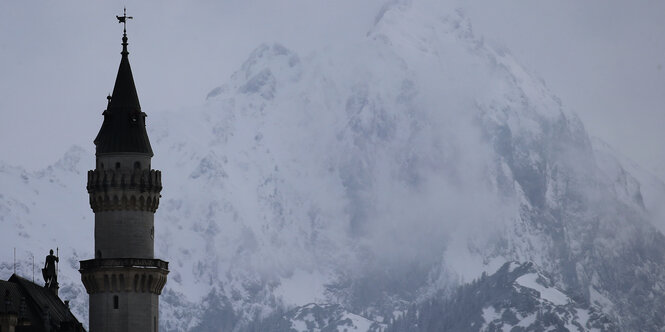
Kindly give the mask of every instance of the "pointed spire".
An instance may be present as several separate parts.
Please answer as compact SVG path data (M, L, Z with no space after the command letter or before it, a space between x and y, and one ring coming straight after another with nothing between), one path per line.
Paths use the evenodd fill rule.
M129 53L127 49L128 41L126 30L126 24L128 19L133 19L133 16L126 16L126 7L123 10L123 16L116 16L119 23L123 23L122 51L121 53L122 57L116 80L114 87L112 98L109 104L109 110L116 108L125 108L129 110L133 110L140 111L140 106L128 58Z
M126 51L126 45L123 45L123 53L117 75L111 99L109 105L109 111L120 108L126 111L141 111L138 95L136 89L130 64Z
M97 154L127 152L143 153L153 155L145 127L145 120L146 114L142 112L128 57L127 45L126 20L134 18L126 15L126 9L123 16L116 16L119 22L124 24L123 31L121 59L112 95L107 97L108 103L107 108L104 113L104 122L94 142L97 148Z

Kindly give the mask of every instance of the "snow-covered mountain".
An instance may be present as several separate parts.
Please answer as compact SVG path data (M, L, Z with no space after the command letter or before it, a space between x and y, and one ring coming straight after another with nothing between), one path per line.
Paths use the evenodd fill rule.
M453 298L460 286L497 271L508 261L529 262L529 273L549 275L546 286L526 274L514 280L521 286L573 298L582 310L593 310L623 330L655 330L665 325L665 246L663 210L658 203L665 195L665 185L600 142L591 140L577 116L565 109L557 98L506 51L484 44L461 12L426 3L401 1L384 6L362 42L299 54L280 44L261 44L226 83L211 90L205 103L185 112L149 113L148 127L155 154L152 165L161 170L164 189L155 221L156 255L170 262L169 280L161 297L162 330L247 330L278 313L291 313L291 325L307 330L326 330L325 317L354 329L383 329L414 306L436 299ZM85 321L88 299L78 277L78 260L92 258L93 215L85 191L86 171L94 166L93 149L71 148L59 162L33 174L5 161L0 166L0 214L1 234L0 273L8 277L12 269L11 246L17 247L20 274L30 276L32 254L38 263L50 247L60 247L61 297L72 300L72 309ZM495 316L513 307L509 302L483 313L487 319L477 329L501 326ZM530 309L539 310L551 302L543 300Z

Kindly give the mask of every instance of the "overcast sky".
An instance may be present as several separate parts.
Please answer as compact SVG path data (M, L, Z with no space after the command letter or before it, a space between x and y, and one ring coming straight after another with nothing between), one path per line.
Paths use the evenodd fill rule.
M363 38L378 11L385 1L260 0L198 1L117 1L99 2L78 0L74 1L1 1L0 8L4 18L0 22L0 161L33 169L42 168L58 159L71 145L76 144L93 151L92 142L101 124L106 95L111 92L120 58L122 26L113 18L127 4L128 14L136 18L128 24L130 58L143 110L149 115L166 110L182 110L201 104L209 91L227 80L256 46L263 42L279 42L304 56L313 51ZM662 147L665 97L665 1L582 1L576 0L522 1L475 1L461 6L473 24L476 34L492 45L507 49L530 71L540 76L567 107L580 115L591 135L598 136L643 166L665 177L665 151Z

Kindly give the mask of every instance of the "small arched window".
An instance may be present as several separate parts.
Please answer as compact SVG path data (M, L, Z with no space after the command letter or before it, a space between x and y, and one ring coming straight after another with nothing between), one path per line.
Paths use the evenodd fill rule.
M119 169L121 166L120 162L116 162L115 167L117 169Z
M113 307L114 309L118 309L119 307L119 299L117 295L116 294L113 298Z
M136 169L140 169L141 167L141 163L138 161L137 160L134 164L134 168Z

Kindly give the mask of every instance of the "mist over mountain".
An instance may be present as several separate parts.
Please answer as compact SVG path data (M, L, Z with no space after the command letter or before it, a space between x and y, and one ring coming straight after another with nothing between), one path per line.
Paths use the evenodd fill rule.
M626 159L600 140L589 138L582 122L549 91L544 83L515 61L507 50L493 48L474 35L471 23L461 11L428 3L399 1L382 7L369 31L359 31L353 42L322 48L309 54L299 54L278 42L259 45L231 77L209 91L205 103L183 112L149 113L148 127L155 154L152 167L162 170L163 192L155 223L156 255L170 262L169 280L161 297L161 320L164 331L272 330L277 331L312 331L341 327L361 331L418 330L414 312L448 310L450 301L466 301L471 312L431 326L458 326L475 323L470 330L492 330L536 318L539 310L559 315L560 321L535 327L560 326L582 330L655 330L664 326L665 308L665 224L660 203L665 194L663 182ZM60 246L60 297L72 300L72 309L83 322L87 316L87 297L78 276L78 261L92 257L93 217L85 190L86 171L94 166L93 149L74 146L56 163L39 172L27 172L20 166L0 162L0 241L20 246L18 274L31 276L31 254L37 263L52 243ZM13 270L10 250L0 252L0 272L6 276ZM470 289L484 292L476 298L462 297Z

